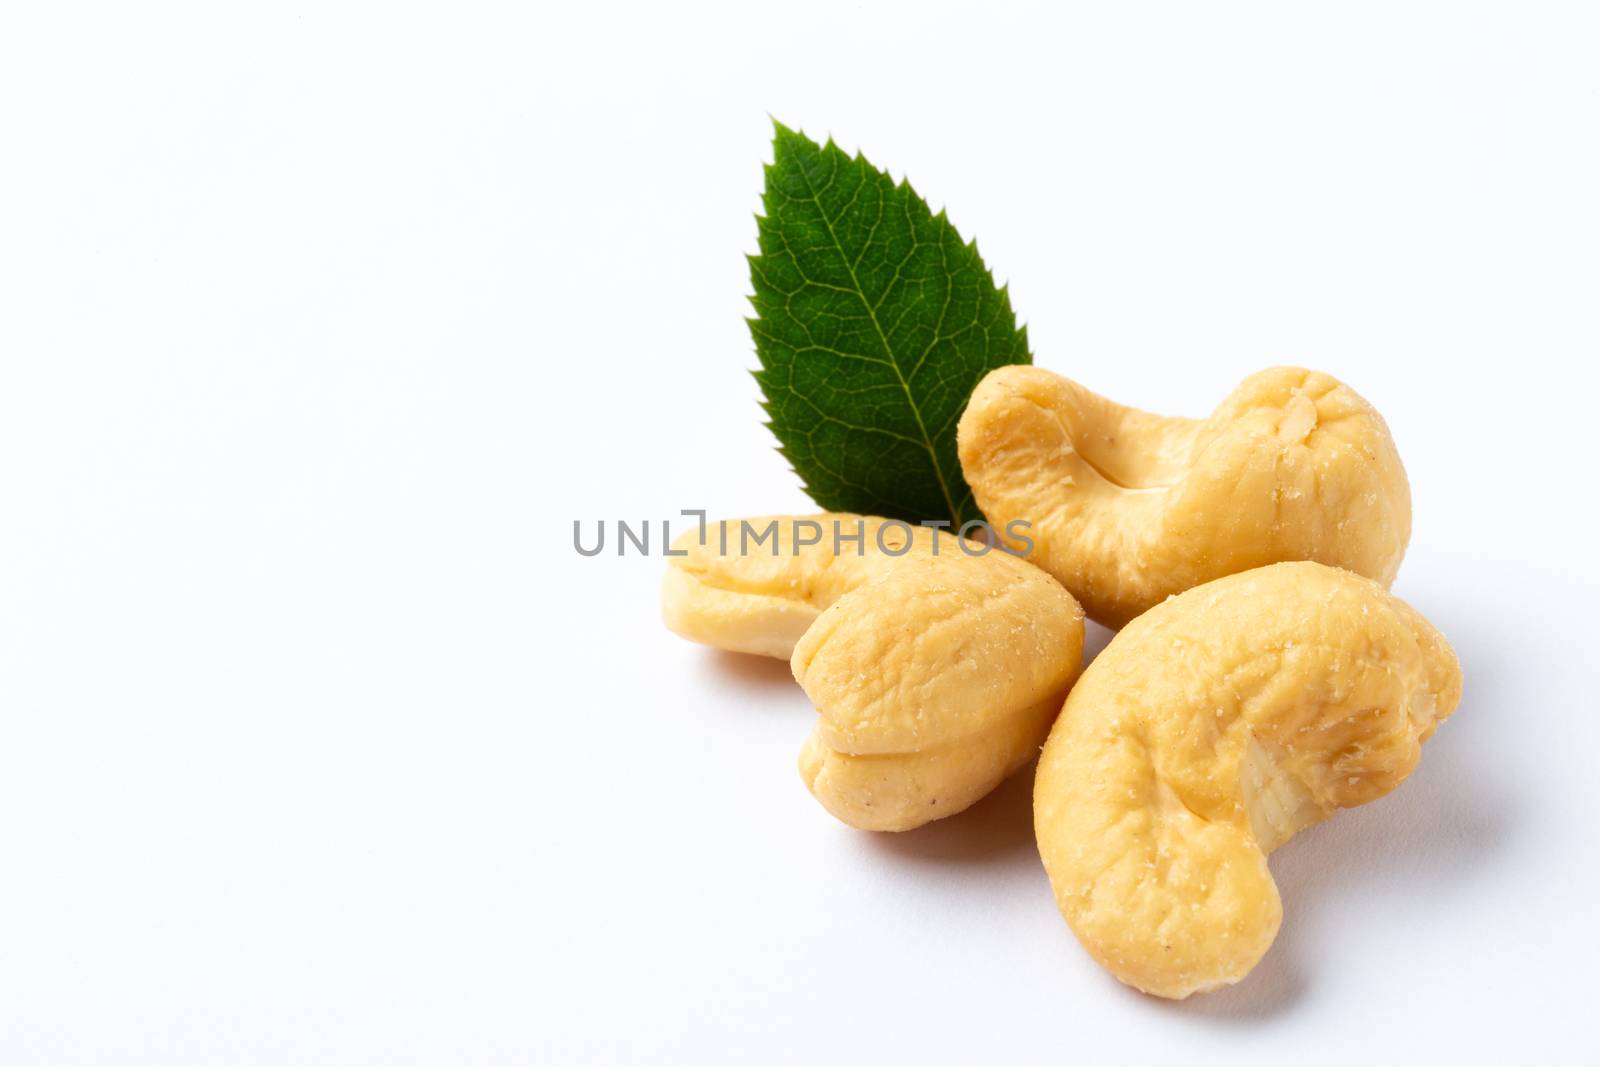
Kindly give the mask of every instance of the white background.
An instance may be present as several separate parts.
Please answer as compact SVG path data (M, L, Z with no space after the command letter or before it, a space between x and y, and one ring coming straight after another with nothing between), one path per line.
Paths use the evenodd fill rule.
M1600 15L1587 3L840 5L810 1L770 6L392 6L8 6L0 32L0 1064L33 1065L605 1063L1350 1063L1592 1056L1596 909L1596 361L1600 354ZM1273 858L1287 913L1276 947L1242 986L1175 1005L1126 991L1090 962L1057 915L1031 840L1026 773L965 815L901 837L868 836L837 824L806 794L793 763L813 713L781 664L717 654L671 638L656 617L661 558L578 557L571 522L663 519L688 506L735 516L809 507L760 423L743 314L770 114L912 177L1010 283L1038 362L1139 407L1199 416L1252 370L1287 361L1336 373L1386 414L1412 477L1416 530L1397 588L1451 637L1466 668L1466 699L1397 795L1304 833Z

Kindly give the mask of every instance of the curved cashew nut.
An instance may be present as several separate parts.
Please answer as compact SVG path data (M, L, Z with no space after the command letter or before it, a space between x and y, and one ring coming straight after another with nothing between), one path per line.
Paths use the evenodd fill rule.
M965 809L1035 756L1080 666L1083 638L1082 610L1067 592L1044 572L997 550L979 558L944 555L909 562L843 596L802 636L791 661L794 674L821 714L800 759L802 777L823 806L850 826L901 831Z
M1058 578L1099 622L1118 627L1167 597L1219 577L1279 561L1313 560L1345 568L1389 584L1397 573L1411 529L1409 484L1385 422L1363 398L1328 375L1295 368L1274 368L1249 377L1206 419L1166 418L1116 404L1050 372L1027 365L992 370L978 385L958 426L958 448L963 470L988 521L1001 530L1028 519L1034 547L1028 558Z
M779 655L792 643L791 669L820 715L799 759L802 779L826 810L854 828L903 831L961 811L985 795L1036 754L1081 664L1083 611L1067 592L1044 572L997 549L972 556L955 535L888 523L884 541L903 557L874 550L879 519L826 515L811 519L828 527L838 518L853 533L857 520L867 524L866 551L834 553L832 544L798 547L786 531L776 554L722 554L718 530L700 547L694 534L677 542L690 555L673 560L662 590L667 625L684 636L728 649Z
M1063 916L1091 955L1123 982L1159 996L1179 998L1241 980L1269 948L1281 921L1281 902L1267 866L1267 853L1305 826L1388 793L1416 767L1421 745L1456 707L1461 693L1460 668L1447 642L1421 615L1370 580L1313 562L1272 565L1201 585L1143 614L1117 635L1072 690L1045 746L1035 783L1035 828L1042 857Z
M730 651L789 659L800 636L839 597L907 560L932 555L938 530L849 513L823 513L810 515L777 515L707 524L703 539L699 530L685 532L673 541L673 555L662 588L662 618L669 629L686 639ZM941 553L961 555L961 549L948 534L939 544Z

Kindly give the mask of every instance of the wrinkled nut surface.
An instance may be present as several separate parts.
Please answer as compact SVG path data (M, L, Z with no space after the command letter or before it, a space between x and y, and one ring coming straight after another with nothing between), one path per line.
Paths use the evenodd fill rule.
M678 542L690 555L674 560L663 586L663 608L669 627L686 637L733 650L779 655L792 644L791 671L820 714L800 756L800 775L819 802L841 821L863 830L907 830L962 811L1035 756L1081 664L1084 614L1075 600L1049 575L999 550L969 556L953 534L891 525L884 533L892 551L911 542L903 556L875 552L873 531L883 520L869 519L866 553L858 556L851 545L835 556L832 544L796 548L787 530L776 557L765 547L739 556L735 540L723 555L715 527L705 547L693 535ZM856 515L809 517L826 525L839 518L853 531Z
M1058 578L1096 620L1115 628L1172 595L1213 579L1279 561L1316 560L1391 584L1398 570L1411 531L1410 488L1387 426L1377 412L1351 389L1323 373L1279 367L1248 377L1206 420L1161 417L1114 403L1052 372L1029 366L1008 366L990 372L977 387L958 426L958 448L964 474L989 522L1003 532L1015 520L1029 520L1030 560Z
M1035 781L1035 828L1042 857L1063 916L1092 956L1123 982L1159 996L1177 998L1237 982L1264 956L1280 925L1281 906L1266 855L1302 827L1388 793L1416 767L1421 745L1456 707L1462 690L1459 666L1448 643L1422 616L1371 580L1314 562L1278 564L1213 581L1173 598L1130 623L1099 655L1072 691L1045 747Z

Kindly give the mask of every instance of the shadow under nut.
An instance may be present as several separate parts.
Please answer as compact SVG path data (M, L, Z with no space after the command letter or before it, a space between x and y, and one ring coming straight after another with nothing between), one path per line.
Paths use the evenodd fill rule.
M1312 560L1354 571L1388 585L1397 573L1411 531L1410 487L1387 426L1371 404L1331 376L1298 368L1274 368L1248 377L1206 419L1168 418L1116 404L1059 375L1031 366L1008 366L990 372L977 387L958 425L958 450L965 476L988 521L999 531L1023 519L1034 548L1028 558L1058 578L1096 620L1115 628L1174 594L1209 580L1279 561Z
M802 778L825 808L847 824L867 830L907 830L965 809L1034 757L1081 666L1084 615L1075 600L1047 574L998 551L981 557L945 556L909 561L840 598L822 614L797 644L790 666L820 715L799 759Z
M1460 702L1461 676L1454 654L1437 629L1374 581L1315 562L1276 564L1203 584L1141 615L1116 636L1074 687L1043 749L1034 792L1036 839L1061 912L1087 951L1120 980L1155 995L1177 999L1239 981L1255 966L1275 938L1283 914L1266 855L1294 833L1334 812L1387 794L1415 768L1422 744Z

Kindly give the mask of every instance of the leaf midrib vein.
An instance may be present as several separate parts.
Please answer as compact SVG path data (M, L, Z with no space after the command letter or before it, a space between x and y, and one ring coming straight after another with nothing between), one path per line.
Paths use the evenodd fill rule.
M809 191L830 238L844 265L856 290L856 295L870 320L905 396L922 438L922 444L927 452L952 520L959 523L961 519L918 406L895 358L894 351L879 321L875 310L868 302L850 257L840 241L816 189L803 166L795 169ZM863 175L863 182L872 180L871 176Z

